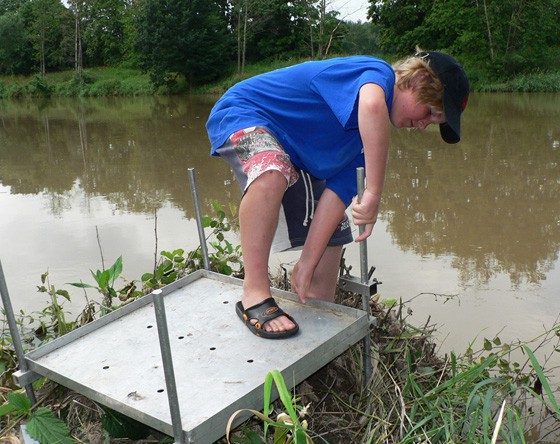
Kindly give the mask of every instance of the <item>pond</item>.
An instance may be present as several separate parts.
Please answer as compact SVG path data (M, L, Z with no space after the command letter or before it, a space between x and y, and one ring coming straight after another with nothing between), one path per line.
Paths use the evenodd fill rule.
M437 129L394 131L380 219L368 244L369 263L375 266L381 297L409 301L411 323L420 327L427 322L436 325L440 350L462 352L476 338L499 336L503 341L532 339L554 325L560 311L560 95L534 94L472 94L464 119L463 141L455 146L442 143ZM188 168L195 168L203 214L213 214L211 200L224 204L239 202L240 192L226 162L211 157L204 124L216 97L204 96L29 100L0 102L0 257L15 310L38 311L46 306L46 295L37 291L41 274L48 270L50 283L71 292L73 300L64 306L76 315L87 302L83 292L66 284L81 281L94 284L90 271L108 267L122 254L124 266L123 275L130 281L153 269L156 252L181 248L190 251L198 245L194 208L188 181ZM359 247L354 244L346 248L346 261L359 276ZM282 263L293 266L294 254L275 255L271 260L272 271Z

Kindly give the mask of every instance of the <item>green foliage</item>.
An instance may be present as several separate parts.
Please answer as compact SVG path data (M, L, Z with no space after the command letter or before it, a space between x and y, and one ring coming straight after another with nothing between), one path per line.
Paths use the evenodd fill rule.
M96 282L98 286L87 284L82 282L78 283L70 283L68 284L80 288L89 288L96 289L103 297L102 305L104 312L111 310L113 307L113 298L117 297L121 294L128 295L131 291L134 292L135 287L126 286L120 290L115 289L115 283L122 273L122 257L121 255L109 269L89 271Z
M430 354L425 352L427 332L407 326L395 336L388 335L388 331L380 332L384 339L378 340L380 351L379 374L370 389L379 400L365 408L371 410L371 421L368 427L367 436L376 437L388 430L395 430L395 442L411 444L419 442L492 444L496 442L525 443L524 431L535 424L527 421L527 417L544 405L560 419L557 402L544 373L528 344L509 345L503 343L499 337L482 340L482 349L475 352L470 346L463 355L452 354L442 363L429 358ZM545 339L539 338L540 346L557 336L558 326L543 335ZM542 399L538 386L542 386L547 398ZM518 361L525 354L530 358ZM541 383L531 386L536 379ZM377 418L383 418L383 423L379 423ZM395 333L393 325L390 331Z
M55 288L55 286L50 284L48 271L41 275L41 276L41 285L37 287L39 293L47 294L50 298L50 302L40 313L38 319L40 325L35 331L35 335L41 340L50 339L63 335L71 331L74 327L74 322L66 322L66 314L63 308L63 304L59 303L59 296L70 302L70 294L65 290Z
M153 273L144 273L141 278L145 289L155 289L160 288L173 282L186 273L188 264L183 249L177 249L172 252L164 251L161 252L161 257ZM193 271L196 268L200 268L200 265L193 267Z
M262 413L252 409L242 409L235 412L231 415L226 428L226 437L229 444L230 436L233 422L240 413L247 412L251 413L263 421L264 429L264 438L262 439L255 433L250 431L245 433L245 442L263 443L267 442L268 429L273 426L274 432L273 442L276 444L301 444L313 442L307 431L307 420L300 421L300 418L305 415L306 409L298 405L296 400L288 390L283 377L280 371L275 369L269 372L265 378L264 389L264 408ZM276 420L271 418L271 408L273 381L281 403L286 411L277 414Z
M36 0L32 2L24 3L19 10L23 18L34 53L36 63L41 73L51 70L71 65L73 61L74 42L72 38L66 38L74 32L74 21L68 9L58 0Z
M46 97L50 97L54 90L54 86L48 82L45 78L38 75L35 75L32 79L29 84L30 88L29 89L29 95L33 96Z
M167 2L163 3L158 0L144 0L136 21L137 35L136 48L140 67L150 74L152 80L156 87L164 86L173 87L180 76L184 77L189 85L212 80L218 77L225 68L228 57L230 40L227 34L227 21L222 2L214 0L189 0L178 2Z
M216 250L209 256L210 265L210 269L219 273L227 275L235 275L239 277L243 274L243 266L241 258L241 245L234 246L226 239L225 234L231 230L232 226L232 219L236 217L237 209L234 205L230 204L229 210L232 218L227 217L223 207L218 203L212 200L212 204L216 213L216 218L211 218L206 215L203 219L203 226L206 228L212 228L212 232L209 237L209 244Z
M0 15L0 74L12 75L15 74L30 74L34 65L31 43L26 32L25 26L20 15L15 12Z
M557 15L560 5L559 0L545 0L537 2L520 2L516 0L485 0L481 2L474 2L467 0L450 0L443 2L434 2L430 0L385 0L375 2L371 1L370 11L374 22L381 26L380 41L383 50L397 53L402 56L411 54L416 44L425 49L438 49L450 52L463 62L467 68L482 69L494 78L507 78L516 73L527 72L537 69L559 69L560 63L554 55L558 52L560 31L556 24L558 19Z
M104 430L113 438L126 438L134 440L139 440L147 438L150 434L150 428L144 424L141 423L107 407L102 407L104 412L104 413L101 419Z
M229 232L236 223L237 208L230 203L229 210L229 216L225 213L223 206L212 200L213 207L216 214L215 217L203 216L203 227L212 229L206 240L209 245L213 248L215 252L209 252L208 257L210 270L226 275L242 276L243 272L242 256L240 246L234 246L226 237L225 233ZM178 249L171 252L162 250L160 259L156 265L154 272L144 274L141 279L145 289L150 291L168 284L187 274L205 267L203 255L200 247L186 255L184 249Z
M56 417L51 410L45 407L39 407L34 410L31 401L23 394L19 392L9 392L7 395L7 402L0 406L0 417L8 415L18 418L23 417L27 420L27 431L30 436L43 444L68 444L76 442L70 436L69 431L65 423Z

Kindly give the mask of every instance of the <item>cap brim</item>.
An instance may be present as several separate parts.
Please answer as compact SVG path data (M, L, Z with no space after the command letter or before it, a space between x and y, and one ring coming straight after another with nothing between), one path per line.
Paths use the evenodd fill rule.
M461 117L462 111L460 95L462 94L457 89L455 83L449 83L445 85L444 100L444 111L446 119L445 123L440 125L440 133L443 140L448 143L453 144L459 142L461 138Z

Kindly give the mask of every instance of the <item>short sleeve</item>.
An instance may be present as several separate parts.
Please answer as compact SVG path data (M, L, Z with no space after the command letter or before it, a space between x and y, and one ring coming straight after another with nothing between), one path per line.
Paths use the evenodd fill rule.
M357 123L357 107L359 90L365 83L376 83L384 89L389 110L392 99L395 78L394 72L388 63L381 60L372 58L364 58L359 63L345 64L334 64L319 73L312 79L311 88L320 95L330 108L344 129L353 128Z

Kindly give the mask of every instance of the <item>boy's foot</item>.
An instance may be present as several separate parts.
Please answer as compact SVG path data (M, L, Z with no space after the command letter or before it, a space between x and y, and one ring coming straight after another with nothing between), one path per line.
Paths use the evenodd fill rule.
M258 336L271 339L276 339L285 338L296 334L299 330L299 326L292 317L280 309L273 298L270 297L246 309L241 301L236 304L236 311L238 315L252 333Z

